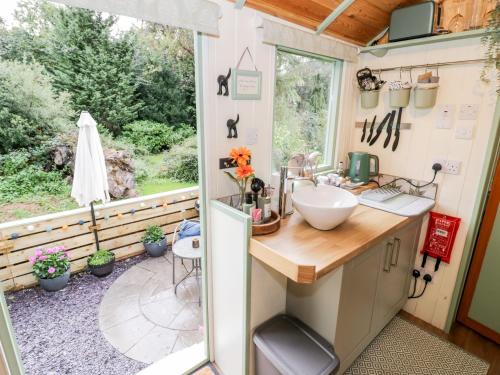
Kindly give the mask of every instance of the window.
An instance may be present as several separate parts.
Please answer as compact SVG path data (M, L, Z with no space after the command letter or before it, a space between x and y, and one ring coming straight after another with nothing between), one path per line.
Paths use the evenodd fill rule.
M282 165L286 165L290 158L299 153L310 153L316 151L321 153L320 169L333 168L333 153L336 125L336 113L339 95L341 62L330 58L304 53L278 47L276 62L276 76L274 110L273 141L273 169L277 170Z

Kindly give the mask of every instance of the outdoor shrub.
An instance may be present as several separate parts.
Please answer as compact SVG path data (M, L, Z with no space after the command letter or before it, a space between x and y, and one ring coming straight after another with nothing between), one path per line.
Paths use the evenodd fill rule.
M102 249L101 249L89 257L88 262L89 265L94 266L100 266L106 264L110 262L114 259L114 254L110 251Z
M36 249L34 256L30 256L29 260L32 265L33 274L39 279L52 279L62 275L70 268L70 262L64 246L57 246L59 247L49 248L45 250L41 249Z
M182 144L174 146L167 154L165 159L166 163L165 177L169 178L176 181L185 182L191 182L198 183L198 164L197 141L196 136L192 136L184 141Z
M144 235L142 238L143 243L156 243L162 241L165 237L165 235L160 227L156 225L150 225L152 226L148 226Z
M8 176L13 175L17 173L21 170L27 168L30 157L29 153L23 150L21 151L17 151L4 155L0 155L0 175Z
M64 93L57 95L53 88L51 79L40 65L4 61L0 61L0 140L0 154L5 154L14 150L35 147L50 139L62 129L68 126L71 115L71 111L67 101L68 95Z
M181 143L186 138L194 134L194 130L186 125L183 125L176 129L175 129L167 124L144 120L142 121L138 121L125 125L123 129L122 138L138 147L143 148L149 152L154 154L159 153L164 150L170 149L173 145Z
M18 171L14 174L5 176L0 176L0 202L8 202L14 199L24 197L30 195L40 195L45 194L58 195L69 194L70 188L66 181L62 177L60 172L56 171L46 172L34 166L29 167Z

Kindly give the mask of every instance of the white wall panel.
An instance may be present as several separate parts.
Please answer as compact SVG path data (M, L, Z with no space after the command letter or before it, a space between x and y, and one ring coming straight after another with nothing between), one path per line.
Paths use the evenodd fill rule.
M353 123L343 125L351 127L351 150L367 151L379 156L381 172L389 174L424 180L431 180L433 174L432 161L436 158L462 161L460 175L451 175L439 174L437 180L439 186L436 206L434 210L439 212L463 218L457 237L450 264L442 264L422 298L409 301L404 309L439 328L444 328L469 225L478 188L486 148L491 130L496 101L495 87L480 80L482 63L441 67L439 68L440 84L436 106L430 109L416 109L413 105L413 93L408 107L404 109L402 121L412 123L412 130L402 130L398 149L393 153L390 148L382 149L383 141L379 141L372 147L360 142L361 129L354 129ZM380 58L367 54L362 54L359 67L367 66L373 69L405 65L428 64L457 60L476 59L484 56L479 39L470 39L423 46L418 46L392 50L385 56ZM478 104L480 109L478 118L474 127L474 135L472 140L455 139L455 130L458 120L458 112L460 104ZM379 105L375 110L360 109L359 94L356 101L356 121L372 120L374 113L379 120L390 110L388 89L384 89L381 95ZM451 103L456 107L454 125L452 129L437 129L435 125L440 106ZM399 79L399 71L382 73L382 79L389 81ZM421 250L427 226L425 221L420 241L419 250ZM418 74L423 73L424 69L411 71L414 83ZM434 261L430 260L426 266L429 271L433 270ZM402 75L403 80L410 80L407 72ZM421 257L417 255L416 265L421 264ZM385 139L385 130L380 139Z

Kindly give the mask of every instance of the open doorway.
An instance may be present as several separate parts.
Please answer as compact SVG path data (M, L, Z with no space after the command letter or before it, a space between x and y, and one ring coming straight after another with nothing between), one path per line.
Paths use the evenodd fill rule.
M0 202L2 215L0 229L7 251L1 253L0 274L21 356L27 374L117 374L134 374L163 358L196 347L198 354L189 356L193 367L206 358L205 302L203 296L203 238L193 241L199 235L199 182L195 77L195 49L193 32L136 19L41 1L10 0L2 3L0 64L5 86L0 94L9 99L12 109L3 120L21 134L1 154ZM75 121L82 110L89 111L97 122L106 158L111 189L115 189L113 202L96 208L101 246L114 253L116 261L113 273L102 280L86 272L88 257L95 252L87 211L78 208L69 197L74 148L76 144ZM39 289L31 272L30 257L38 257L37 250L53 249L64 245L73 275L64 289L51 293ZM166 252L155 257L145 254L143 242L148 235L169 243ZM7 92L17 87L27 87L38 96L33 100L36 110L30 113L22 90ZM184 225L185 219L198 228Z

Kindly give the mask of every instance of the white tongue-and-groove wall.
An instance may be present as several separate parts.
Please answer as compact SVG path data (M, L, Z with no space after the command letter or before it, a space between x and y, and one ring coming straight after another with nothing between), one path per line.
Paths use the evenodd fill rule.
M381 172L389 174L430 181L433 173L431 169L433 158L439 158L462 161L460 175L439 175L437 179L439 186L436 211L463 218L450 265L443 264L422 298L410 301L404 309L439 328L444 328L476 196L492 124L496 98L494 84L485 84L479 80L483 63L443 67L439 69L440 85L436 106L431 109L414 109L412 96L409 107L403 111L403 121L412 123L412 130L402 130L399 146L396 153L382 147L383 141L379 140L373 148L360 144L361 130L354 128L354 120L361 121L376 114L380 120L389 110L387 86L383 91L377 110L364 110L360 108L354 73L360 67L379 68L481 58L484 54L479 38L390 50L386 56L378 58L369 54L361 54L359 64L344 64L341 113L336 153L341 160L347 151L367 151L380 156ZM263 17L279 20L246 7L238 11L231 2L217 0L221 7L221 17L219 23L220 37L203 37L203 111L207 150L205 159L208 181L208 198L215 198L236 193L235 185L218 169L218 159L226 156L231 148L242 145L248 146L253 151L252 164L256 170L257 176L268 182L271 170L275 53L275 47L262 43L262 37L257 28ZM217 76L235 67L242 53L248 45L257 67L262 73L262 99L255 101L238 101L215 95L218 89ZM457 117L458 109L461 104L479 104L479 116L475 124L472 141L455 139L454 130L458 124ZM456 104L454 127L448 130L434 128L439 108L445 104ZM239 112L240 118L238 129L240 139L227 139L226 120L236 117ZM246 132L253 127L258 133L257 143L247 145ZM387 81L399 79L399 71L382 73L382 78ZM242 64L242 69L254 69L246 56ZM421 250L427 223L425 220L419 246ZM412 71L414 81L424 69ZM431 259L426 266L430 272L434 263ZM418 266L421 259L419 255L415 262ZM403 74L403 79L409 79L408 74Z
M435 159L462 161L459 175L439 174L436 181L439 185L435 211L462 218L462 222L455 243L450 264L442 263L422 298L409 300L404 310L441 329L445 326L452 295L477 194L493 120L497 96L495 90L495 79L489 84L480 80L483 63L439 67L440 84L436 106L430 109L416 109L413 104L413 93L408 107L403 110L402 122L411 122L411 130L401 130L401 137L396 152L383 148L384 131L378 142L372 147L360 142L361 129L351 129L351 150L368 152L377 155L380 159L380 172L389 174L428 181L434 176L431 167ZM361 54L359 67L368 67L372 69L482 58L485 53L478 38L390 50L386 56L379 58L369 54ZM474 122L473 138L469 140L457 139L454 132L457 127L471 124L458 121L458 111L462 104L474 104L479 106L479 116ZM355 102L356 121L371 120L376 113L379 120L393 108L389 107L388 87L384 87L380 97L379 106L375 109L361 109L358 96ZM456 106L452 129L436 129L436 123L440 107L450 104ZM399 70L382 73L382 79L387 81L398 80L400 76ZM424 221L418 250L422 248L428 222ZM425 69L412 70L412 76L415 83L417 75L423 73ZM427 271L432 273L434 266L434 260L429 260L426 266ZM420 266L422 256L418 255L414 265ZM410 80L408 72L402 74L403 80ZM420 279L419 289L423 288L423 283Z
M273 110L274 76L274 69L275 51L274 47L262 43L258 37L257 27L259 15L256 11L246 8L240 10L234 9L234 4L227 1L216 1L221 7L221 17L219 21L220 37L203 37L203 67L204 121L207 150L207 164L208 194L211 199L238 193L235 185L218 167L219 158L227 157L232 147L247 146L252 152L252 164L258 176L267 182L271 171L271 161ZM262 100L234 100L229 96L216 96L218 90L217 77L228 73L229 68L234 69L246 47L250 50L257 69L262 72ZM237 126L239 138L228 139L226 123L227 119L235 119L239 113L240 120ZM242 62L240 69L255 70L253 65L247 53ZM253 129L257 130L257 142L253 144L247 144L247 132Z

